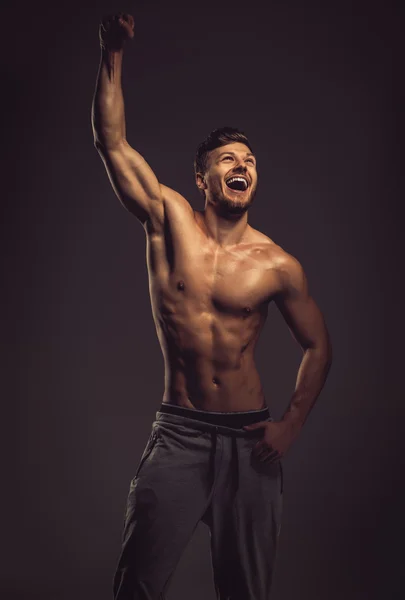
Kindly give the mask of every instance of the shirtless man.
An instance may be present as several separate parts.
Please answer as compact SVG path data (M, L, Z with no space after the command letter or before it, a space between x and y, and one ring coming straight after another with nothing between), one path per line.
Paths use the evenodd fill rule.
M200 521L209 526L214 583L218 600L268 600L281 522L283 488L281 459L298 435L324 385L331 363L331 343L321 312L309 294L305 275L299 262L278 245L248 224L248 210L254 199L258 179L255 156L247 137L231 127L214 131L198 148L195 164L197 186L205 198L204 210L196 212L182 195L160 183L146 161L126 141L121 75L124 41L134 36L134 17L122 14L104 18L100 26L101 59L93 105L92 117L95 145L107 170L112 185L120 201L142 224L147 238L147 259L152 312L165 361L165 390L147 445L131 483L128 497L122 550L114 580L114 600L161 600L182 553ZM275 421L270 415L254 360L254 349L273 300L304 353L294 392L281 420Z

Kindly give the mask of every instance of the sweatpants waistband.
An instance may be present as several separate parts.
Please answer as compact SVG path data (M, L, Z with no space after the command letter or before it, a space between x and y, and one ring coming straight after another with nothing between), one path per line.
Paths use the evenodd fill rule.
M230 412L207 411L187 408L167 403L162 403L160 408L155 417L159 420L159 415L165 414L178 416L200 422L233 429L240 429L244 426L266 420L271 421L273 420L270 415L268 407L262 409L246 411Z

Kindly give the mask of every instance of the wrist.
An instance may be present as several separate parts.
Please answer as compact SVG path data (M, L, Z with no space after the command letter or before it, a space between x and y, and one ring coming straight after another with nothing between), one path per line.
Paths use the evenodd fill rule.
M117 56L122 56L123 54L123 46L114 46L101 43L100 42L100 47L102 56L104 57L108 57L112 55Z
M288 409L284 415L281 420L283 422L291 428L291 429L299 431L302 427L304 423L304 420L297 409Z

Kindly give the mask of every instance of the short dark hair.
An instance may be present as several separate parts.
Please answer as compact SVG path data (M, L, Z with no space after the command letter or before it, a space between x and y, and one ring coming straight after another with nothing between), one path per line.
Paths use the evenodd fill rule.
M212 131L204 141L198 146L194 162L195 173L199 173L204 174L207 168L208 155L210 151L214 150L214 149L228 144L237 142L245 144L253 154L253 150L251 145L245 134L236 128L228 127L222 127Z

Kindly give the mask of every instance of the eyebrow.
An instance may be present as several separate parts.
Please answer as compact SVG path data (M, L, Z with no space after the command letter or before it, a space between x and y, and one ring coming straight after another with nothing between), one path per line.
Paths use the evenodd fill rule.
M235 153L231 151L225 151L227 152L223 152L218 155L218 158L225 154L229 154L235 156ZM244 156L251 156L255 158L256 158L254 154L251 151Z

